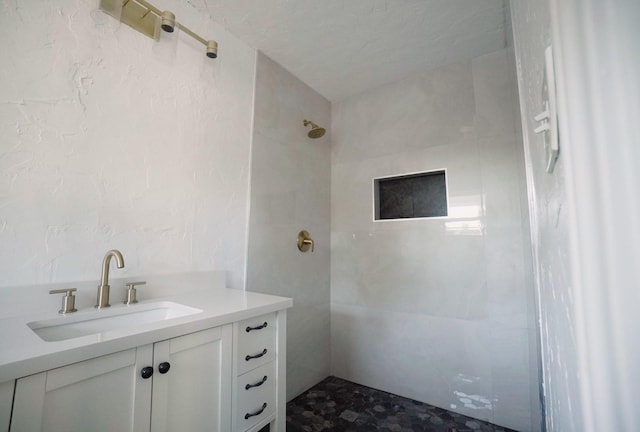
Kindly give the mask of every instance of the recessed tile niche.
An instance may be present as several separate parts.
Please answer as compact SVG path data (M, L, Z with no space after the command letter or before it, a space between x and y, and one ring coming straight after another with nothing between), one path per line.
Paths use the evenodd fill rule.
M374 220L410 219L417 218L444 217L448 215L447 203L446 174L445 170L434 171L374 179Z

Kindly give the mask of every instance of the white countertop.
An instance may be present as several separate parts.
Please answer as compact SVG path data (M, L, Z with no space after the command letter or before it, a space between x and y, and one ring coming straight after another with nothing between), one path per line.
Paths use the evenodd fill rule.
M200 309L201 313L151 323L138 325L131 329L121 329L61 341L45 342L28 327L26 323L61 317L55 311L7 318L0 320L0 383L72 363L123 350L238 321L288 308L293 305L293 299L225 288L215 288L182 294L144 300L135 305L127 306L114 304L110 310L117 308L131 308L148 303L162 301L169 301ZM88 306L69 316L95 310Z

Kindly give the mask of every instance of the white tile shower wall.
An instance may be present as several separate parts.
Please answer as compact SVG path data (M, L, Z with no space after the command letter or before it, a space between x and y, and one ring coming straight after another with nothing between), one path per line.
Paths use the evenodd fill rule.
M533 419L530 388L538 389L529 367L535 356L529 346L532 322L527 265L528 229L521 205L525 189L517 122L514 71L506 49L468 61L450 65L334 103L332 109L331 309L332 373L338 376L522 431L539 430ZM450 215L443 219L385 222L372 222L371 180L375 177L427 170L447 167Z
M329 133L318 139L307 138L308 128L303 127L303 120L308 119L328 129L330 121L330 103L262 53L258 55L251 179L251 195L247 286L251 291L288 296L294 298L294 306L288 313L287 340L287 398L291 399L329 375L330 359L330 291L329 287L330 271L330 140ZM315 242L315 252L299 253L296 244L297 233L303 229L308 230Z
M97 10L98 1L72 0L0 1L0 52L4 53L0 84L0 208L0 286L33 285L78 280L99 280L101 258L110 247L122 250L126 264L125 269L111 272L114 277L142 274L227 270L230 287L243 288L246 257L246 227L253 88L256 52L195 11L187 2L157 1L157 7L168 7L189 27L220 42L220 57L215 62L205 57L203 47L178 31L178 42L167 48Z
M511 2L511 11L521 107L522 122L526 156L528 181L530 185L529 201L532 231L532 243L535 266L537 295L540 306L540 324L545 397L546 426L548 430L585 430L580 404L575 401L576 395L580 393L575 325L573 283L570 270L571 264L569 237L569 215L566 209L565 179L566 173L564 158L560 157L552 175L546 174L546 156L541 137L532 132L536 126L533 117L542 110L541 90L544 65L544 49L551 44L551 21L548 1L534 2Z
M542 383L540 341L540 331L538 323L538 308L533 268L533 259L531 247L531 229L523 229L522 234L522 239L524 246L524 281L526 285L526 298L529 333L529 350L531 354L529 364L531 386L530 390L531 418L532 425L538 425L542 428L543 419L542 398ZM526 169L520 168L518 172L520 177L520 203L522 222L522 226L530 227L528 191L526 186L527 182ZM506 27L505 29L507 45L507 59L513 71L516 64L511 16L510 2L506 1L505 6ZM517 164L521 167L525 166L524 144L522 134L522 122L519 114L512 116L515 126L517 141L516 152ZM518 90L517 74L511 73L512 85L517 105L520 105Z

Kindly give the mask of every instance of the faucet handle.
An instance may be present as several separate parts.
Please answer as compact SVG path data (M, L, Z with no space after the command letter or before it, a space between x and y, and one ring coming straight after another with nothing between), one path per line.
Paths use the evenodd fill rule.
M136 282L131 282L126 284L127 288L126 299L123 304L134 304L138 302L136 298L136 288L134 287L141 285L145 285L147 281L140 281Z
M60 294L64 293L65 295L62 300L62 308L58 311L60 314L64 314L78 311L75 307L75 295L72 293L76 291L76 288L66 288L64 289L49 290L49 294Z

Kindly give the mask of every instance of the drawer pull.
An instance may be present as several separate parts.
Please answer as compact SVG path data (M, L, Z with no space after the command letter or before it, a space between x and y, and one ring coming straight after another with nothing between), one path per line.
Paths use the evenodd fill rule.
M257 416L263 413L267 406L267 405L266 401L259 410L254 413L246 413L244 417L245 419L246 420L254 416Z
M245 361L248 361L254 359L260 358L267 354L267 349L265 348L261 353L254 355L248 355L245 357Z
M248 384L245 386L245 390L248 390L252 388L261 386L262 385L267 381L268 377L265 375L261 381L257 383L253 384Z
M267 321L266 323L265 321L262 325L254 327L247 326L246 328L246 332L248 333L255 330L260 330L266 328L268 325Z

